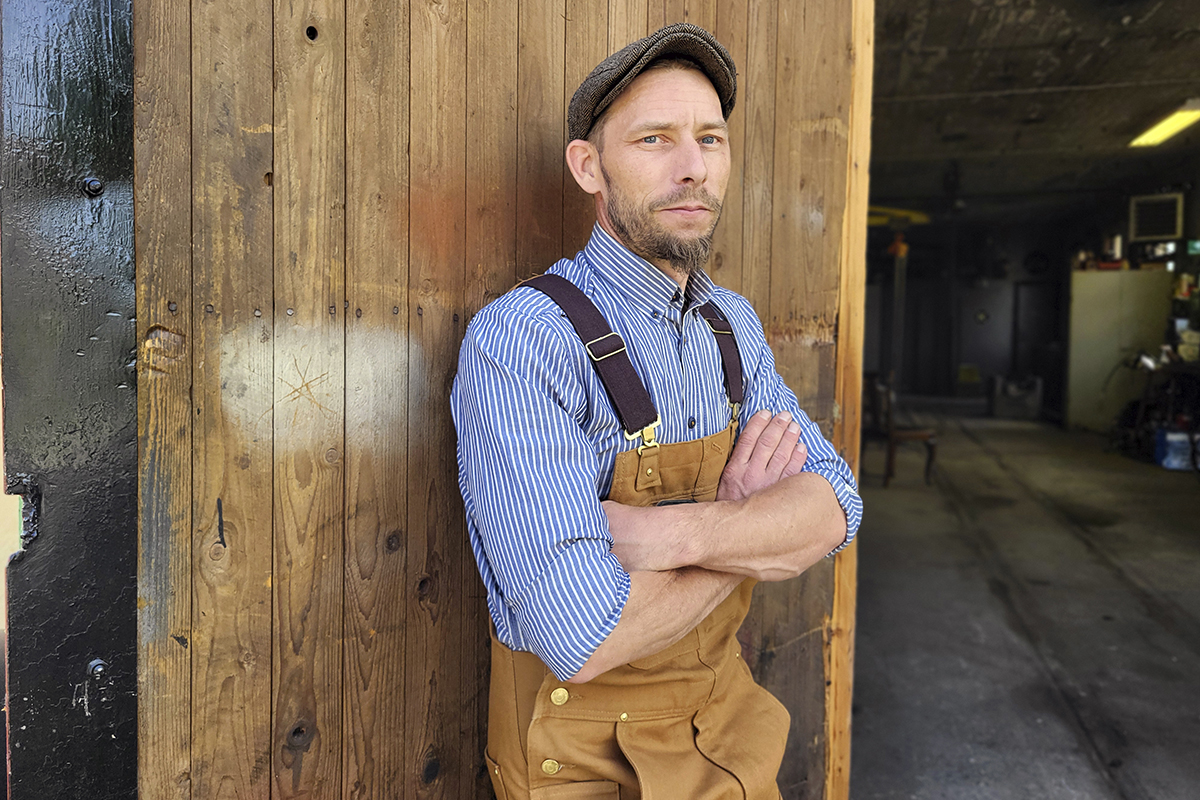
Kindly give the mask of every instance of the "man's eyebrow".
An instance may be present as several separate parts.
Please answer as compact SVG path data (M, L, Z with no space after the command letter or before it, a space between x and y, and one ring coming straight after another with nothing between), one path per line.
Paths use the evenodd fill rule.
M637 125L632 129L631 133L636 134L672 129L678 127L675 123L662 122L656 121L647 121ZM716 121L710 121L699 126L699 130L711 130L728 131L728 123L723 119Z

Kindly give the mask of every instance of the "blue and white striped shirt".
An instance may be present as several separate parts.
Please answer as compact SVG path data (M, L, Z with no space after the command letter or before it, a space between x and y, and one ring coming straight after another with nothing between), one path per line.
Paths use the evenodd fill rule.
M616 413L574 329L555 303L540 291L527 287L514 289L479 312L467 328L450 402L458 434L458 467L470 541L485 587L498 639L512 649L535 652L561 680L574 675L616 626L629 594L630 578L610 550L611 538L600 501L609 491L617 454L637 446L625 438ZM746 375L742 420L765 408L776 414L787 409L800 424L808 455L804 469L827 478L848 518L847 544L858 529L862 506L851 471L803 411L777 372L759 320L745 298L715 285L702 271L692 274L685 299L674 281L617 242L597 225L587 246L573 259L562 259L548 271L571 280L595 303L611 327L624 338L632 361L662 418L657 440L668 444L716 434L729 424L730 416L717 341L695 308L712 299L732 324Z

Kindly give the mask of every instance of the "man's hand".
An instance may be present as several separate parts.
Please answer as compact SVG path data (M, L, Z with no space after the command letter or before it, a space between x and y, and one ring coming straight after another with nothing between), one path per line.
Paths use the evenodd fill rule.
M745 426L723 472L717 494L716 500L741 500L776 483L783 478L800 473L807 457L806 446L799 440L800 426L787 411L774 416L764 409L753 416Z

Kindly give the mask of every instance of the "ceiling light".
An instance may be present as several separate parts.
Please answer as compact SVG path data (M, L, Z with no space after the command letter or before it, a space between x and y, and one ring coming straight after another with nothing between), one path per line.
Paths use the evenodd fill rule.
M1149 147L1159 145L1188 128L1200 120L1200 99L1193 99L1184 104L1181 108L1154 126L1130 143L1130 147Z

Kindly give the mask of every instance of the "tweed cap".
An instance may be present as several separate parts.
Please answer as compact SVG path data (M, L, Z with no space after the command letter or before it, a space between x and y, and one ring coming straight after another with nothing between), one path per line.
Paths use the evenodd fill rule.
M712 34L700 27L685 22L664 27L652 34L634 42L603 60L579 86L572 98L568 112L568 133L572 140L586 138L601 115L645 68L658 59L675 56L685 57L695 62L707 76L716 90L725 119L732 112L736 97L736 67L731 56Z

